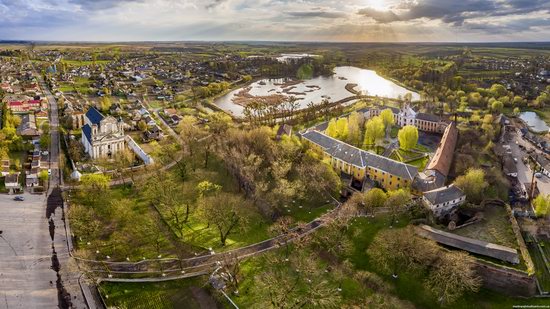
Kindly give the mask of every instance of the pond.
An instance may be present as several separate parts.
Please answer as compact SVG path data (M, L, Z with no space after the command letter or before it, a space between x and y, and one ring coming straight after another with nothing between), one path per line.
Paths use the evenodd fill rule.
M537 133L544 133L549 132L550 128L544 120L539 117L537 113L530 111L526 112L522 112L520 115L520 119L521 119L526 122L529 127L530 130Z
M311 79L303 81L297 81L290 79L266 79L255 82L246 87L235 90L217 99L214 103L219 107L237 116L242 116L244 110L243 106L248 101L260 98L267 101L287 98L292 96L296 98L300 108L305 108L311 102L318 104L327 99L332 102L338 101L355 95L348 88L369 96L376 96L396 99L396 98L405 96L407 93L411 93L413 102L420 100L419 94L411 91L394 83L380 76L374 71L348 66L336 67L332 76L321 76Z

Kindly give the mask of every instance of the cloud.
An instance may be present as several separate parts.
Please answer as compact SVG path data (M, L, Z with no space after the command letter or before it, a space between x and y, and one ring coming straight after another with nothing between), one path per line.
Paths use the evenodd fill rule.
M337 11L319 10L312 10L308 11L296 11L284 12L288 15L293 17L312 18L325 18L329 19L340 18L346 17L348 15L346 13Z
M93 11L98 10L103 10L112 8L126 3L138 2L142 2L145 0L68 0L69 3L79 6L81 9L86 11L89 10ZM51 2L60 2L55 0Z
M401 18L396 14L392 11L381 11L370 8L365 8L358 11L358 14L367 17L369 17L380 23L389 23L401 20Z
M467 20L471 20L484 17L505 16L510 16L535 12L550 12L550 2L546 0L412 0L405 0L396 5L390 11L378 11L371 8L360 9L357 14L367 17L369 17L380 23L390 23L398 21L410 21L419 19L440 20L446 23L456 26L460 26Z
M267 40L376 41L433 41L444 40L481 41L485 39L504 41L509 38L546 39L550 36L550 0L385 0L388 10L382 10L380 5L365 8L365 3L380 4L375 0L186 0L0 0L0 39L83 40Z

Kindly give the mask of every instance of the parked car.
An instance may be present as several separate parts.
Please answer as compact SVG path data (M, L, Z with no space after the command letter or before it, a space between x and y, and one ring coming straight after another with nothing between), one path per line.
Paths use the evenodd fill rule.
M15 201L24 201L25 199L23 196L19 195L17 196L16 196L12 199Z
M534 176L537 178L541 178L542 176L542 174L537 172L537 174L536 172Z

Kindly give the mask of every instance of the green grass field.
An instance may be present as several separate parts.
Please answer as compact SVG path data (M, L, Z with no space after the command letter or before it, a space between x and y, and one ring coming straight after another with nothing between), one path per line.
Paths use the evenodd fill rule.
M203 308L207 304L216 304L216 300L209 294L209 290L204 288L207 284L207 278L203 277L157 283L102 283L99 288L108 308L133 309L162 309L181 308L196 309Z

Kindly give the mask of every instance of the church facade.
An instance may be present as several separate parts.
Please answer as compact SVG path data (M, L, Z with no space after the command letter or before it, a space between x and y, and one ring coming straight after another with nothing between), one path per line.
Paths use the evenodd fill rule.
M125 139L122 120L118 120L111 116L106 117L99 112L95 107L91 107L86 114L84 118L84 125L82 128L82 143L84 146L85 151L92 159L96 159L104 157L111 157L125 148Z

